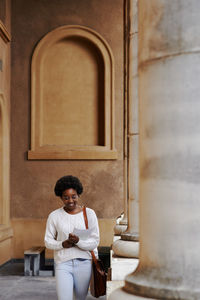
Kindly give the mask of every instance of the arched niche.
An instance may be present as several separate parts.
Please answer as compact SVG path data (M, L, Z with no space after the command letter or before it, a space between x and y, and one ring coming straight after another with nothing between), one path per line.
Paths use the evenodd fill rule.
M114 132L113 57L110 49L108 45L102 37L94 31L88 28L80 26L62 26L48 33L38 44L33 54L32 60L31 73L32 78L31 83L31 149L28 153L28 159L117 159L117 154L114 144Z

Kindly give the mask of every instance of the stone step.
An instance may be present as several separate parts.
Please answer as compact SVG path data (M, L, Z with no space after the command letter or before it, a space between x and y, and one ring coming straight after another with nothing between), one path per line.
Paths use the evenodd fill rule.
M112 250L111 252L111 280L114 281L121 281L125 279L126 275L127 275L135 271L138 265L139 261L139 259L135 258L131 258L119 257L113 254Z

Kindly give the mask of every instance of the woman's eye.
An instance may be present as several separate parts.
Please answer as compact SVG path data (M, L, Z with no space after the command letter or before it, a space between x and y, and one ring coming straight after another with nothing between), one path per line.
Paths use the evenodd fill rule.
M63 199L66 200L70 200L70 198L72 198L72 200L76 200L78 197L79 196L75 195L71 197L67 197L69 196L63 196Z

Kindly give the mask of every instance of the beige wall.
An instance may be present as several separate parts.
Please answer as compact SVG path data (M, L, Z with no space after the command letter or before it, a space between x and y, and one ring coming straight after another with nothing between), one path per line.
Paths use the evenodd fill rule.
M0 265L1 265L10 260L12 256L12 242L10 238L7 239L0 242Z
M18 232L24 232L23 224L28 220L32 220L31 225L38 227L38 222L42 224L50 212L63 204L54 195L53 190L56 180L66 174L71 174L79 177L84 186L84 192L81 198L81 202L95 210L102 223L103 244L110 244L112 233L112 226L105 226L121 213L123 209L123 0L84 0L34 1L19 0L12 2L12 53L11 116L12 120L11 125L11 216L14 221L14 253L18 254L21 250L19 243L16 239ZM118 159L113 161L89 161L61 160L33 161L27 160L27 152L30 148L30 126L31 122L30 115L31 102L30 91L30 75L31 57L35 47L41 38L50 31L60 26L73 25L87 26L98 32L108 43L114 55L115 100L115 142L118 153ZM40 230L36 230L39 232L35 242L41 242ZM15 247L19 247L19 251Z
M1 2L0 27L0 58L1 62L0 79L0 264L2 264L6 261L10 259L12 255L11 241L12 235L12 229L10 225L10 0L5 1Z
M45 231L46 219L35 219L14 218L12 221L12 226L14 233L12 241L12 254L14 258L23 258L24 254L24 249L27 249L33 246L44 245L44 235ZM99 219L100 237L101 241L100 242L100 246L106 246L111 245L113 238L113 228L115 223L115 219ZM53 258L53 251L46 249L46 258Z

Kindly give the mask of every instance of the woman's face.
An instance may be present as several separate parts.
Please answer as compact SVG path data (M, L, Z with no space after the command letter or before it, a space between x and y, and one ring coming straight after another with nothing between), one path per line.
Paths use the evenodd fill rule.
M77 206L78 200L78 195L76 191L72 188L68 189L66 189L63 193L61 198L64 204L67 211L71 212L75 210Z

